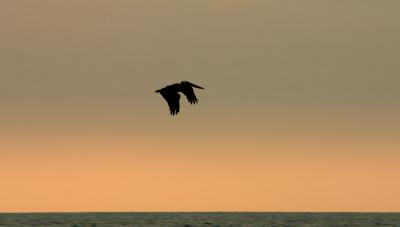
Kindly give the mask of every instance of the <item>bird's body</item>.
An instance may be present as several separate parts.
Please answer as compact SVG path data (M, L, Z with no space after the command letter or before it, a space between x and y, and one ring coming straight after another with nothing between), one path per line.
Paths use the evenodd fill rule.
M179 92L183 93L187 98L190 104L195 104L199 101L195 95L192 87L198 88L200 89L204 89L204 88L186 81L182 81L181 83L176 83L155 91L156 93L160 93L162 96L167 102L169 106L171 115L175 115L179 112L180 108L179 99L180 101L180 96Z

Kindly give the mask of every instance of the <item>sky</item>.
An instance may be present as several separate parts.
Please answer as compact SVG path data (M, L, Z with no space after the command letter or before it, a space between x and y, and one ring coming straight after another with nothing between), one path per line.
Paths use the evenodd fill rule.
M393 0L382 1L368 0L336 1L304 0L274 0L136 1L120 0L112 1L6 0L0 2L0 202L0 212L89 211L400 211L400 139L400 67L398 63L400 56L400 2ZM182 96L180 114L170 117L167 104L155 90L182 80L187 80L206 88L195 92L200 102L192 107Z

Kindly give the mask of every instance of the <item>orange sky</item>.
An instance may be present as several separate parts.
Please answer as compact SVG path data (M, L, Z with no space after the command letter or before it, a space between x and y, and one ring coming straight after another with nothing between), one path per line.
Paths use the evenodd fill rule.
M235 211L239 210L262 211L398 211L400 185L397 180L400 176L399 157L399 144L391 139L374 137L367 144L364 138L346 138L346 136L327 137L304 134L296 139L291 135L275 137L271 135L265 138L261 136L225 139L206 138L195 139L187 135L173 135L166 138L142 138L136 135L125 136L117 135L74 135L58 137L48 135L31 138L9 139L1 143L2 157L0 173L3 184L0 196L2 211L199 211L220 210Z
M400 141L400 94L399 39L400 3L395 1L358 0L354 1L184 1L86 1L21 0L0 2L0 50L0 212L63 211L399 211L400 203ZM188 80L206 88L196 92L200 104L191 107L182 97L180 115L170 117L165 101L153 90L181 80Z

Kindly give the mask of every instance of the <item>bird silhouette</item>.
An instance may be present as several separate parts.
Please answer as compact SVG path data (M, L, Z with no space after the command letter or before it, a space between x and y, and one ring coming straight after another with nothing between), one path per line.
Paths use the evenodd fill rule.
M198 98L195 95L194 90L193 92L193 87L201 89L205 89L204 88L194 84L187 81L181 81L181 83L176 83L155 91L156 93L160 93L162 96L167 102L170 110L170 114L173 116L179 113L180 107L179 101L180 99L180 94L177 92L182 92L187 98L190 104L195 104L198 102Z

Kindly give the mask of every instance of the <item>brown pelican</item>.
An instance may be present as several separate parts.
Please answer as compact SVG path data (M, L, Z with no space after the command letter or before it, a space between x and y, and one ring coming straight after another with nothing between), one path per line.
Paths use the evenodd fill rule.
M200 89L204 89L204 88L194 84L187 81L181 81L181 83L176 83L155 91L156 93L160 93L162 96L167 102L169 106L171 115L175 115L179 112L180 108L179 99L180 101L180 96L177 92L182 92L187 98L190 104L195 104L199 101L195 95L192 87L198 88Z

